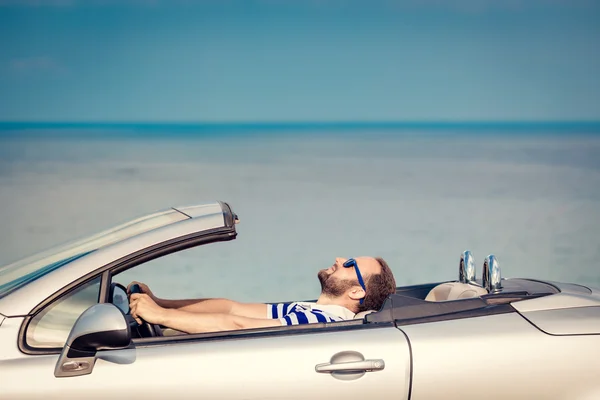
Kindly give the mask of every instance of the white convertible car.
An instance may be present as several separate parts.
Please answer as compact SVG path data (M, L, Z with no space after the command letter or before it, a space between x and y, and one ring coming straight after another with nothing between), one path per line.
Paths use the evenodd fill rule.
M227 203L219 202L195 206L171 208L0 269L0 399L42 398L47 399L133 398L280 399L390 399L401 400L448 399L561 399L600 400L600 290L579 285L528 279L502 279L496 258L492 254L485 259L481 280L475 278L475 268L468 250L461 255L457 281L429 283L397 288L380 310L361 313L352 320L336 322L187 335L149 324L138 325L130 316L124 282L116 282L119 273L171 253L198 246L235 239L237 217Z

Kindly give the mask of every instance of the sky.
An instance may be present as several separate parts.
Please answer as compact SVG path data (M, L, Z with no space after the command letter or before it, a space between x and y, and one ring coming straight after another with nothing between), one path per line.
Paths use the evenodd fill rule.
M488 0L308 1L82 0L0 0L0 121L181 122L312 121L516 121L600 120L600 1L575 0Z

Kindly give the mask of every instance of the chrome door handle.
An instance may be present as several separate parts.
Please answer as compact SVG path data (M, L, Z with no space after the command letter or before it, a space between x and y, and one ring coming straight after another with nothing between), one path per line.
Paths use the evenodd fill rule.
M320 373L343 372L365 372L383 370L385 366L384 360L380 359L375 359L371 360L367 360L347 362L333 363L325 363L316 365L315 370Z

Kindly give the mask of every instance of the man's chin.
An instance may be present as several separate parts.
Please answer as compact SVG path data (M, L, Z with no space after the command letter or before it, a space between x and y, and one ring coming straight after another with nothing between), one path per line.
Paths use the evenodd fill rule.
M324 286L324 284L329 277L329 274L327 274L326 270L320 270L317 275L322 287Z

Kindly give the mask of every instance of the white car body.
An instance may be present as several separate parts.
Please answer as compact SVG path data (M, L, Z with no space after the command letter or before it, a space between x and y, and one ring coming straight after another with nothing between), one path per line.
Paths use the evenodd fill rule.
M111 280L113 274L161 256L192 247L235 239L237 217L226 203L215 203L169 209L92 237L0 269L0 399L135 398L284 399L467 399L600 399L600 291L579 285L521 279L501 279L491 257L481 283L462 275L465 268L462 262L460 282L440 283L456 287L463 284L473 288L480 294L462 298L427 301L437 283L399 287L381 309L348 321L163 337L132 337L131 318L117 308ZM51 327L34 324L35 320L90 282L98 282L98 303L76 313L70 330L54 335ZM35 331L61 345L36 347L31 341Z

